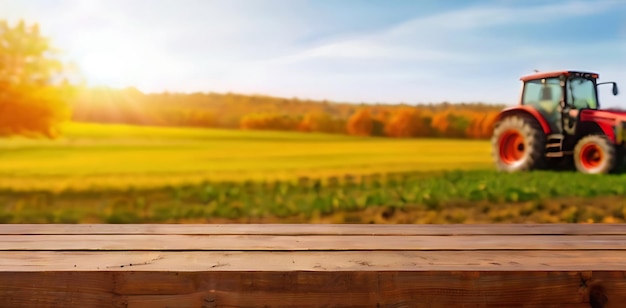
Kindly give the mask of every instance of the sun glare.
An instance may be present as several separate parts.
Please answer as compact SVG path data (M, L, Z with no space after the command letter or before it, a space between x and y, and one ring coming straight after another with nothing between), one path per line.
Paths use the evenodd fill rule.
M153 86L156 80L163 78L159 73L166 71L169 62L159 57L154 55L154 51L138 42L130 43L126 40L122 38L107 40L114 47L102 46L102 43L94 45L87 45L87 42L80 44L89 47L83 55L77 57L77 66L89 85L94 86L105 86L116 88L136 87L140 88ZM159 66L154 64L159 62Z
M112 86L115 84L120 82L123 77L123 70L120 69L120 64L122 58L117 57L113 54L104 52L97 52L93 53L90 53L83 57L79 63L80 68L87 79L89 83L94 83L100 85Z

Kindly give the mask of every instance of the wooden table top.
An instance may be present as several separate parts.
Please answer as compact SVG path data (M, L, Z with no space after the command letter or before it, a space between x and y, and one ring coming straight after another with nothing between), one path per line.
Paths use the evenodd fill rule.
M186 271L270 271L293 270L322 271L377 271L382 270L405 271L423 270L436 271L462 270L507 271L626 270L626 224L483 225L154 225L104 225L0 225L0 271L17 271L78 270L82 271L115 270L151 271L155 270Z

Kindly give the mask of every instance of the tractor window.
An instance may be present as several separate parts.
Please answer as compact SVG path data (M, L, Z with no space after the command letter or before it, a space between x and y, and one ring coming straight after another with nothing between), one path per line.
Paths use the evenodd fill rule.
M523 98L522 104L526 105L530 105L534 107L540 112L550 125L552 130L556 132L561 131L561 125L558 124L561 122L561 115L560 104L563 99L563 90L561 85L561 81L557 78L545 78L547 79L542 79L526 81L524 85Z
M569 83L567 89L567 97L568 103L572 108L579 109L586 108L597 109L598 106L596 96L596 88L594 83L592 80L579 77L574 77L569 80Z
M563 97L562 89L558 78L548 78L544 79L527 81L524 87L523 104L535 106L538 110L543 111L548 114L554 113L558 108Z

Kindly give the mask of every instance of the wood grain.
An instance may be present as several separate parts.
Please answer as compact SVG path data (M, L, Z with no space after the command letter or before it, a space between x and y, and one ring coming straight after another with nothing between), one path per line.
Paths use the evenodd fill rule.
M623 307L626 302L626 225L570 225L0 225L0 307L338 307L581 307L602 308Z
M505 272L431 272L427 271L411 272L316 272L285 271L281 272L203 272L181 273L174 272L98 273L90 272L10 273L0 273L0 298L5 307L235 307L473 307L588 307L593 289L599 286L606 301L602 308L621 307L626 299L624 276L605 272L531 272L527 271Z
M38 251L0 252L0 271L28 272L67 271L128 271L132 272L161 271L191 272L198 271L252 271L256 272L271 271L464 271L626 271L626 251L581 251L576 250L551 252L539 251L374 251L370 252L340 251L325 252L319 251L276 252L262 251L243 252L165 251L120 251L70 252Z
M349 236L311 235L307 236L225 235L100 235L0 235L0 251L21 250L57 250L61 251L84 250L128 251L133 250L173 251L184 250L194 251L198 250L209 251L304 251L319 250L326 251L365 250L369 251L380 250L576 250L626 250L626 235L565 236L543 235L534 235L502 236L498 235L480 236L365 236L361 235Z

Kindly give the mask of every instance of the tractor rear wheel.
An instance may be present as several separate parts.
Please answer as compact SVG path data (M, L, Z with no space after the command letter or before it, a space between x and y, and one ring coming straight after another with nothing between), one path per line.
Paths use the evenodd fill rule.
M580 139L577 143L574 150L574 160L576 168L579 172L590 174L603 174L613 172L617 164L617 153L615 147L605 135L589 135Z
M544 168L545 164L545 153L546 137L540 125L533 119L523 116L510 116L502 119L496 124L492 138L492 155L498 170L509 172L524 171Z

